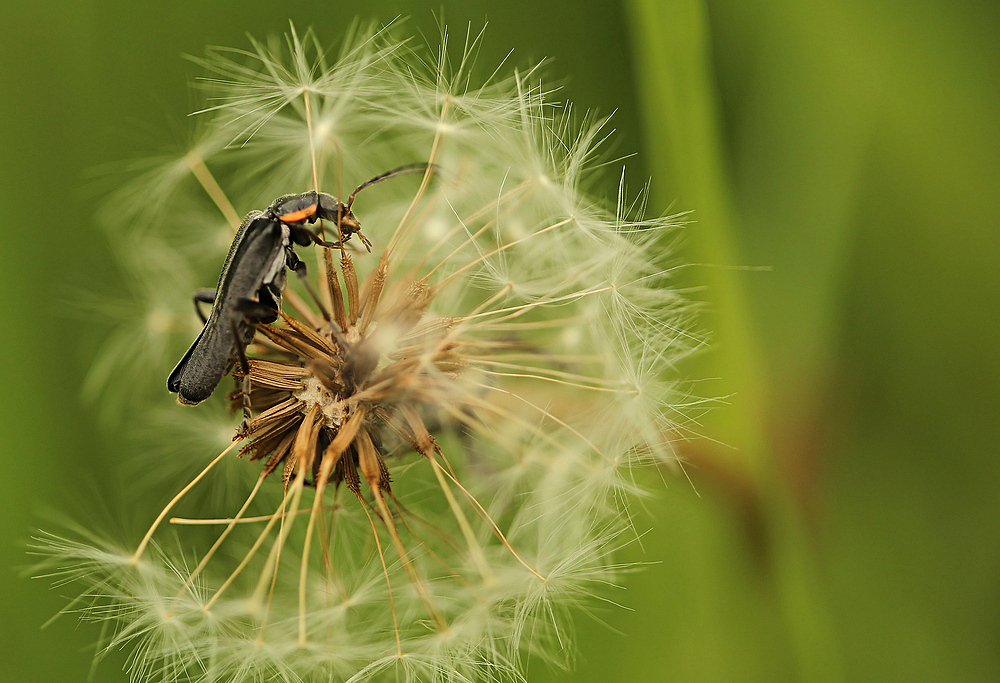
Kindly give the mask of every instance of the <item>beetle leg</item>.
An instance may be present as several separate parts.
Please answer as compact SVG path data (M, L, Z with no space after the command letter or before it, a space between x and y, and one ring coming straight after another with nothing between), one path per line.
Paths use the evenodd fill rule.
M244 377L242 384L244 423L241 430L246 428L252 416L250 398L251 386L249 362L246 355L246 347L253 338L253 323L276 320L278 314L277 310L263 302L247 298L243 298L234 302L230 320L235 341L235 348L238 362ZM240 328L243 323L247 325L247 333L241 334Z
M203 324L207 324L207 317L202 310L199 304L208 303L206 304L214 305L216 294L216 289L199 289L194 293L193 298L196 312Z
M243 373L242 390L242 404L244 419L238 433L244 433L248 428L252 416L250 398L250 369L245 347L242 342L239 328L243 315L235 311L230 315L230 323L232 327L233 335L236 341L235 346L240 367ZM257 303L249 300L243 300L237 303L237 309L246 302Z
M326 322L330 322L331 318L328 312L307 278L307 269L305 263L301 261L294 250L289 248L286 254L286 265L298 275L307 291L317 306L322 316Z
M259 301L246 298L235 301L233 308L234 312L246 317L251 324L260 322L277 320L277 311L272 307ZM237 315L233 318L239 323L241 317ZM240 339L239 334L236 339Z
M322 239L315 233L311 230L302 226L288 225L293 241L301 246L305 246L311 243L327 248L340 248L342 245L341 241L326 241Z
M319 246L327 248L340 248L343 246L342 242L346 242L352 235L356 234L360 237L368 252L370 253L372 249L372 243L368 238L362 235L360 231L345 233L342 241L338 241L330 242L321 240L319 237L313 234L313 242Z

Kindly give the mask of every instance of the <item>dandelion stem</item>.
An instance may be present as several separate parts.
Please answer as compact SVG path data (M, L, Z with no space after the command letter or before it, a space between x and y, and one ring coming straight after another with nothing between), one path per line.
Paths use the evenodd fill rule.
M379 514L396 548L403 568L429 615L439 630L444 631L449 626L437 608L425 582L411 562L408 551L403 544L394 520L380 488L372 489L373 498L377 505Z
M513 288L511 284L507 283L491 296L478 305L471 313L473 315L492 306L497 301L505 297Z
M195 579L205 567L211 558L235 526L241 519L242 515L246 511L258 492L267 474L262 473L259 477L256 483L248 497L234 518L230 520L227 528L223 531L210 549L188 578L178 595L183 594L193 583ZM171 523L176 523L174 519L171 519Z
M292 513L290 522L286 525L283 516L277 537L271 551L274 558L274 564L270 576L270 587L263 617L261 621L260 632L262 638L275 588L281 553L298 511L305 485L306 472L312 471L312 464L316 454L316 445L321 427L317 421L319 406L314 404L305 417L298 431L286 468L291 465L297 466L298 471L292 486L294 493L291 506ZM268 573L267 568L272 563L268 561L258 583L255 595L259 592Z
M379 514L397 550L403 569L432 619L441 631L447 629L447 623L436 606L425 583L413 564L399 534L394 520L383 495L383 489L388 489L388 473L367 430L361 429L355 442L359 456L359 468L369 486Z
M422 196L429 182L434 166L443 128L443 123L450 104L450 98L446 97L442 108L438 126L428 158L428 164L420 185L414 197L397 226L386 249L386 253L392 253L397 245L402 229L414 208Z
M579 291L557 297L546 296L534 301L511 307L467 315L456 319L464 323L470 320L500 314L506 314L493 321L486 320L482 325L491 325L497 322L509 320L519 317L532 310L541 306L550 305L574 300L615 289L614 286L609 285L604 287ZM463 329L469 329L474 326L463 326Z
M468 245L472 243L485 232L492 228L499 221L500 215L485 223L481 228L474 233L467 233L466 239L458 245L446 256L439 261L423 278L426 281L439 269L454 258L458 254ZM455 228L466 227L467 222L459 219L459 224ZM427 259L426 258L420 263L424 263ZM429 256L434 250L427 255Z
M383 550L378 534L377 529L366 502L358 493L358 497L362 504L362 508L369 520L375 542L380 559L387 586L391 611L393 620L397 647L397 656L402 658L402 651L400 634L395 604L392 591L390 579Z
M271 517L270 520L264 529L236 568L203 607L203 611L208 611L221 596L222 594L235 580L252 559L283 512L291 493L286 491L279 507Z
M470 268L484 261L488 258L513 247L532 238L563 226L575 220L572 216L563 220L546 227L522 238L508 243L471 261L449 275L434 285L435 288L439 288Z
M279 532L270 552L268 559L258 581L258 585L254 592L254 599L258 600L259 593L268 577L270 581L268 595L260 621L260 625L258 633L258 643L262 643L276 583L281 554L287 534L286 529L291 530L291 524L285 524L285 514L280 515ZM301 472L291 487L294 492L292 500L293 518L298 513L298 507L304 487L304 476ZM273 569L268 572L268 568L273 566ZM283 512L284 501L282 501L282 510ZM273 565L271 561L273 555Z
M417 270L422 268L430 257L446 244L450 237L468 224L477 220L494 206L498 207L507 199L514 195L524 191L528 182L524 182L499 196L496 201L485 205L463 219L459 219L458 223L444 234L428 251L418 264ZM501 216L506 215L514 208L511 206L505 210L504 215L499 213L486 225L493 225L498 223ZM450 256L437 265L434 270L448 260ZM462 244L468 244L467 240Z
M320 189L318 174L314 136L311 112L310 97L310 88L303 88L303 95L305 107L305 115L309 140L310 152L314 188L318 193Z
M221 212L235 232L241 224L241 219L224 192L213 176L199 153L193 151L185 156L185 161L192 173Z
M172 507L184 497L212 468L240 442L234 441L208 464L198 475L175 495L167 505L163 508L147 532L134 553L130 559L130 564L134 566L138 564L152 536Z
M324 564L327 582L336 589L342 602L347 602L348 595L335 573L331 553L332 539L336 529L335 514L341 507L336 501L341 489L335 489L334 495L335 501L332 505L322 507L321 512L330 511L329 530L327 526L326 514L318 514L318 522L317 535L320 540L320 548ZM328 608L330 605L330 595L327 591L325 595Z
M434 534L453 550L459 550L459 545L454 542L451 537L441 530L407 509L391 491L388 492L395 506L400 520L410 534L438 564L467 588L468 584L458 571L449 565L428 545L424 541L409 523L406 518L411 516L419 522L430 529Z
M442 472L442 467L431 452L422 453L431 462L433 471L441 489L447 500L450 508L464 536L474 563L483 579L487 582L488 586L496 585L496 578L487 563L481 547L465 515L454 496Z
M471 362L515 370L523 370L544 373L560 378L570 380L575 379L584 382L590 382L609 385L624 384L621 380L592 377L585 375L540 367L492 360L489 359L496 356L484 357L474 357L468 354L464 356ZM547 353L543 358L571 363L603 360L599 357L591 356L573 356L567 355L557 356ZM520 354L504 354L499 357L509 358L516 357ZM530 376L513 373L509 376ZM604 390L615 390L612 388L604 388ZM570 381L570 385L577 386ZM596 389L599 387L587 387ZM550 379L546 377L542 379Z
M306 644L306 590L310 544L318 511L322 508L323 493L335 466L354 438L361 426L365 411L361 409L354 413L325 450L316 482L316 490L304 540L300 568L299 599L299 646L303 648ZM329 561L326 549L324 549L324 557Z
M612 459L606 455L589 439L577 430L559 418L549 411L533 403L516 393L505 390L498 387L480 383L475 384L481 388L505 394L527 405L571 432L589 446L608 463L613 463ZM507 414L497 407L485 402L482 406L500 414ZM539 435L557 445L559 442L549 435L541 431Z
M514 549L508 541L506 537L489 514L478 501L459 481L455 476L440 466L435 460L434 456L428 456L435 468L435 472L441 472L453 482L465 496L474 507L481 518L489 524L495 534L508 551L518 560L518 562L543 582L547 580L546 577L542 576L537 570L525 561Z
M538 380L550 382L561 385L574 387L588 390L613 393L617 394L636 393L635 391L605 387L597 387L582 383L572 382L562 379L536 374L527 373L505 372L493 371L483 369L479 371L487 375L498 377L507 377ZM479 364L489 364L489 361L480 360L470 361ZM526 367L523 369L535 369ZM585 378L589 380L592 378Z
M170 524L185 526L215 526L233 523L244 525L265 522L272 518L272 514L249 517L215 518L186 518L174 517L169 520ZM332 504L321 507L325 511L331 511L339 508L338 504ZM297 511L297 515L307 514L311 510L306 509ZM284 512L283 516L292 516L292 512Z

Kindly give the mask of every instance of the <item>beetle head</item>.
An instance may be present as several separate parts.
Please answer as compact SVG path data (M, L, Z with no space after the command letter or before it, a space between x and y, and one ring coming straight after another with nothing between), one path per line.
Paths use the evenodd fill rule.
M318 193L318 208L316 212L318 217L335 223L339 220L340 231L345 241L350 235L361 232L360 223L348 206L335 197L325 193Z

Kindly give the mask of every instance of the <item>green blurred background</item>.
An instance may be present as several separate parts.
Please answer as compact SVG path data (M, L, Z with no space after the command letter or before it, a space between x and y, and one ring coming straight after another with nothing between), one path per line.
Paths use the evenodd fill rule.
M625 0L410 2L265 2L260 0L154 3L7 0L0 9L4 40L0 85L0 219L5 329L0 350L2 481L0 527L0 681L76 681L86 679L98 631L66 617L40 630L73 591L24 578L27 538L54 510L86 520L120 504L128 445L79 400L81 381L101 335L67 304L81 290L110 292L123 284L93 217L109 182L93 178L102 165L150 154L184 138L196 66L179 58L213 45L246 47L246 37L284 31L290 18L333 46L352 18L411 17L404 27L437 41L436 9L456 34L489 21L481 63L486 73L512 48L514 66L553 57L549 73L580 108L616 113L617 153L641 152L627 162L633 188L653 177L650 212L694 210L686 235L684 282L706 306L702 321L713 337L711 349L682 370L702 397L727 397L701 420L708 439L684 446L693 485L671 476L637 516L637 527L650 530L624 559L652 563L612 596L631 610L595 607L597 619L579 615L577 669L568 675L531 664L527 677L533 681L1000 680L1000 359L1000 7L989 2L860 2ZM115 654L97 668L93 681L124 681L124 656Z

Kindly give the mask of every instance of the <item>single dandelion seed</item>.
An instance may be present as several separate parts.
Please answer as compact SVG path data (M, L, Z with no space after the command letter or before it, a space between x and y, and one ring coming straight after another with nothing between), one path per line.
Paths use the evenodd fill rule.
M312 190L342 197L343 188L412 159L426 160L423 176L378 184L353 205L367 232L361 251L348 249L342 220L316 221L321 239L341 241L339 249L317 248L310 286L290 280L273 323L245 317L247 365L231 357L237 387L226 399L233 411L247 410L229 445L196 462L219 437L218 422L189 407L191 429L149 452L175 459L195 475L177 481L178 466L151 468L141 481L173 492L140 541L129 552L90 537L79 542L48 535L40 540L57 581L84 582L88 591L70 610L118 627L107 648L133 646L129 669L134 680L517 680L531 655L564 665L571 659L572 608L606 592L625 569L613 560L615 550L635 538L627 515L630 498L643 492L632 471L646 462L673 463L672 443L689 427L670 373L676 361L702 344L690 331L689 309L670 283L664 235L678 219L642 219L642 199L628 200L623 180L611 208L582 189L605 135L605 121L578 122L553 106L533 71L474 85L469 71L481 37L470 35L456 65L445 44L431 61L382 30L353 30L337 57L329 60L312 35L291 31L284 42L254 43L251 51L215 50L204 61L208 99L200 112L203 142L143 180L136 192L157 192L157 216L135 229L144 240L156 234L157 220L173 223L159 238L171 255L202 245L169 292L155 286L162 265L124 252L125 265L163 305L139 305L141 333L122 362L166 371L187 337L172 320L186 298L216 274L226 252L205 234L239 225L238 212L270 205L275 197ZM234 454L258 465L255 476L221 483L216 468ZM242 488L241 501L224 509L191 491ZM111 383L117 359L111 351L96 366L93 384ZM129 409L161 416L166 408L159 396ZM192 214L170 213L183 205L200 207Z

